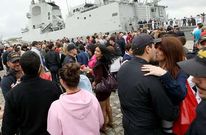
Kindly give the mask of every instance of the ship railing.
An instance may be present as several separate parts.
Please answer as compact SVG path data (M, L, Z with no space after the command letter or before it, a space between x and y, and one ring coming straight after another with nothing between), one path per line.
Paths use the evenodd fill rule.
M54 24L53 22L52 29L54 31L55 31L63 29L65 26L63 22L55 22Z
M86 8L80 11L82 13L89 11L93 9L98 8L98 6L96 5L93 6L88 8Z
M52 30L51 26L52 28L52 23L50 23L44 27L41 28L41 33L45 33L47 31L51 31Z
M138 22L137 26L140 28L146 28L159 27L164 27L164 25L161 21L160 23L157 22L153 23L147 23L139 24Z
M53 22L52 21L52 25L53 23L52 28L56 30L56 29L60 29L59 30L64 28L65 24L63 20L57 16L55 16Z
M96 4L90 3L85 3L84 7L87 8L92 7Z
M167 24L164 22L157 22L153 23L149 23L137 24L138 29L139 28L143 28L154 29L163 27L164 28L169 26L173 27L176 26L180 27L182 29L188 29L189 27L189 29L194 27L196 26L183 26L179 24L175 24L177 25L173 24L172 26L168 23ZM128 24L131 25L133 24Z
M54 21L55 22L61 23L62 24L63 23L64 25L64 22L62 18L59 17L61 16L53 15Z

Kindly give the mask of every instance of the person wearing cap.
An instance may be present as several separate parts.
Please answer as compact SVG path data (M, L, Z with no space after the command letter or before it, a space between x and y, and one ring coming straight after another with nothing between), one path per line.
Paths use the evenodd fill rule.
M23 54L19 60L19 64L20 64L23 71L24 75L21 79L21 83L17 85L8 92L5 98L5 106L2 124L2 135L16 135L14 134L23 135L50 135L47 131L47 117L49 108L52 102L58 99L61 93L62 93L58 85L50 81L39 78L39 70L41 69L39 56L35 52L31 51L28 51Z
M183 70L188 74L192 76L193 76L193 78L192 80L196 85L200 94L200 96L202 99L202 100L198 105L196 111L196 117L192 123L186 135L206 135L206 129L205 131L206 123L206 69L206 48L202 48L193 59L185 60L187 61L178 62L178 64L182 70Z
M63 62L62 65L69 63L73 63L77 62L76 55L77 57L77 48L75 44L73 43L69 43L67 47L67 53L66 57L65 57Z
M177 64L177 62L185 60L184 59L184 53L183 48L181 43L177 37L163 37L160 42L155 44L156 50L156 61L158 62L159 66L150 65L143 65L142 70L144 72L146 72L144 76L151 75L158 76L168 96L174 105L178 105L183 101L185 97L187 92L186 85L186 81L188 77L188 76L185 72L181 70ZM168 133L172 133L173 122L163 120L163 126L164 132Z
M12 87L14 87L18 79L20 79L22 76L23 75L21 67L19 63L20 56L19 53L15 52L12 52L8 54L7 59L7 64L9 68L9 69L7 73L3 78L1 82L1 87L4 98L5 98L6 95Z
M117 76L118 84L118 94L120 102L123 115L123 120L124 134L127 135L146 135L144 134L151 135L157 135L162 134L161 120L165 120L172 121L176 119L179 111L178 106L173 105L171 101L167 95L160 81L157 77L153 76L144 76L145 73L141 71L141 67L145 64L149 64L155 60L156 50L154 44L154 39L150 35L146 34L141 34L133 38L132 45L132 49L134 57L129 61L123 64L120 69Z

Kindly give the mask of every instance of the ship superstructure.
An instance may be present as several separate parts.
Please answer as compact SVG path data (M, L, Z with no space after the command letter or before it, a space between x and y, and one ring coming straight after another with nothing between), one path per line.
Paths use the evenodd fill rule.
M155 0L148 2L147 0L143 1L133 0L98 0L93 3L85 3L70 9L67 16L63 21L61 12L60 7L53 2L47 2L44 0L40 0L36 2L32 0L29 13L27 13L28 23L28 27L22 30L22 40L28 41L39 40L53 40L60 39L64 37L75 38L75 37L91 35L97 33L124 31L125 32L137 30L138 26L138 22L141 20L145 20L147 21L153 19L165 21L166 15L165 6L158 5L159 0Z

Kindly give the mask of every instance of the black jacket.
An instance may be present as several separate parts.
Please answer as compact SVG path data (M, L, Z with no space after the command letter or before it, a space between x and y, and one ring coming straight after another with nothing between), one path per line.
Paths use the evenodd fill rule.
M161 126L161 120L165 120L172 121L176 119L178 115L178 106L174 106L170 100L167 96L165 91L160 81L157 77L153 76L144 76L144 72L140 71L143 64L149 64L145 60L135 57L129 61L123 64L118 73L117 80L118 78L118 93L120 101L122 113L123 113L123 124L125 135L159 135L161 131L160 132Z
M59 54L52 50L50 50L46 53L45 57L46 67L52 72L58 72L58 70L60 67L60 61Z
M13 70L9 70L6 75L5 75L1 81L1 85L2 93L4 97L4 99L6 95L12 87L12 85L15 85L17 80L16 77L16 72Z
M52 102L58 99L61 92L57 85L49 81L38 78L40 77L33 78L26 76L25 76L20 84L15 87L9 91L9 92L6 96L5 108L4 113L2 127L2 135L13 135L17 133L17 135L48 135L47 128L47 118L48 110Z
M205 130L206 126L206 99L202 99L202 100L198 105L196 111L197 115L196 113L196 117L195 119L192 123L186 135L206 135L206 128Z

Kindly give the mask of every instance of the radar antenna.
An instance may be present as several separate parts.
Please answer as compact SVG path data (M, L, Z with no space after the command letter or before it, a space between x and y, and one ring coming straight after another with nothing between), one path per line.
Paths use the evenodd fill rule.
M158 2L162 1L160 0L143 0L143 3L147 4L151 3L149 4L158 4Z

